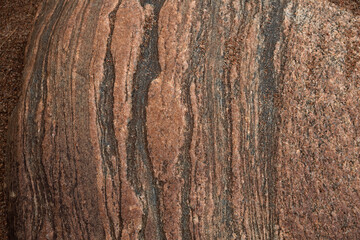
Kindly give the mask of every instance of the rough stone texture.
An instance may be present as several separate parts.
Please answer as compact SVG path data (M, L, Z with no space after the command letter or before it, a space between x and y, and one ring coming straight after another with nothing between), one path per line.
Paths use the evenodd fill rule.
M22 78L21 78L24 65L24 56L25 48L28 36L31 30L38 0L1 0L0 3L0 239L5 240L7 235L6 226L6 207L4 189L4 175L5 171L4 164L7 158L7 129L9 117L17 102L20 94Z
M233 1L121 0L87 1L46 0L40 9L26 55L23 92L11 128L11 160L8 167L10 237L20 239L353 239L360 237L359 158L360 136L358 131L360 106L359 98L360 20L357 1L293 0Z
M282 68L284 79L282 86L282 101L280 110L278 166L278 197L276 202L283 236L288 239L358 239L360 235L360 173L360 132L360 102L359 98L360 56L360 18L345 9L340 9L335 5L324 2L311 2L303 1L298 3L289 5L285 10L285 24L284 33L287 38L281 43L287 45L286 56L286 64Z

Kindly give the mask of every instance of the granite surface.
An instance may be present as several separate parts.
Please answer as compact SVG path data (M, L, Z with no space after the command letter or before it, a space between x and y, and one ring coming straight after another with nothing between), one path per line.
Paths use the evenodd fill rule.
M23 91L10 128L11 153L7 167L10 238L19 239L356 239L360 237L359 113L360 5L357 0L291 0L233 1L122 0L87 1L47 0L40 7L26 53Z
M8 159L7 144L7 131L9 118L18 100L21 88L22 78L22 72L24 65L24 53L27 40L32 27L33 20L36 12L36 7L39 0L1 0L0 3L0 239L3 240L7 239L6 208L4 188L4 177L5 171L4 162Z

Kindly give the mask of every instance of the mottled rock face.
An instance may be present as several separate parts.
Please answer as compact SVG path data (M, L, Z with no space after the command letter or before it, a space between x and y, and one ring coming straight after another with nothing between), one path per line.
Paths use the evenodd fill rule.
M286 38L283 43L287 45L286 55L287 59L282 71L284 75L282 86L282 103L280 108L281 121L279 125L279 141L277 167L278 176L276 205L279 212L280 225L285 238L308 239L356 239L360 236L359 213L360 200L359 195L360 186L359 163L360 144L359 125L360 102L359 98L360 90L359 85L360 35L360 25L359 16L326 2L320 2L315 5L310 2L302 2L289 4L285 11L285 24L284 33Z
M0 240L7 240L7 220L6 213L7 209L5 199L6 197L4 180L5 176L5 163L8 159L7 132L10 115L18 101L21 89L22 77L22 70L24 66L24 53L28 37L31 31L34 17L36 13L36 7L39 0L26 1L22 0L1 0L0 3Z
M236 1L114 0L84 2L48 0L41 6L28 47L23 93L11 129L12 157L8 169L10 231L13 238L24 239L321 239L354 239L360 235L360 200L359 148L360 144L359 122L360 102L359 98L360 20L357 1L293 0Z

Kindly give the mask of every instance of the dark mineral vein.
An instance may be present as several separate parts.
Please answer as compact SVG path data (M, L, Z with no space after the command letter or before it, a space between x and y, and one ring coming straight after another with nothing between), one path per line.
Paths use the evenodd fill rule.
M127 145L127 154L128 176L131 183L134 187L137 195L144 198L143 226L140 232L140 238L145 239L145 232L149 219L153 221L155 226L152 230L157 239L166 239L160 215L159 202L159 191L154 174L153 168L148 150L148 146L146 124L146 108L148 101L148 91L151 83L159 74L161 70L160 68L158 52L158 22L160 10L164 3L164 0L157 1L153 0L141 0L140 2L143 8L149 7L152 8L152 14L145 19L143 42L140 47L140 54L133 80L132 103L132 118L128 124L129 134Z
M284 2L280 0L269 1L269 12L263 15L261 22L264 24L261 30L264 40L260 48L260 55L259 68L260 72L259 87L259 105L260 109L259 120L259 158L261 169L264 173L264 178L262 184L260 185L265 186L267 181L267 189L263 191L268 192L269 204L268 209L270 215L270 219L264 223L271 240L275 238L274 225L276 224L275 207L275 183L276 171L274 162L277 138L276 133L277 110L275 104L275 99L278 81L274 65L274 55L275 47L280 38L281 28L283 18Z
M112 179L113 189L117 189L120 195L121 190L120 169L120 162L118 150L118 143L115 135L114 126L114 114L113 110L114 104L114 94L115 72L114 59L111 51L111 47L117 12L122 1L120 0L115 7L114 10L109 13L109 22L110 32L107 40L106 53L103 66L104 66L104 75L103 80L100 84L100 96L97 105L98 114L97 115L101 132L100 139L100 143L101 155L103 162L102 164L104 176L110 175ZM116 234L113 220L109 212L108 205L106 182L106 177L104 178L105 192L105 206L110 226L111 235L112 239L116 239ZM113 165L112 161L112 157L115 157L116 161L116 166ZM119 179L114 179L115 174L119 175ZM118 187L114 184L116 182L120 183ZM118 214L119 220L121 217L120 211ZM119 237L121 237L121 225L120 230ZM121 194L119 200L119 205L121 201Z

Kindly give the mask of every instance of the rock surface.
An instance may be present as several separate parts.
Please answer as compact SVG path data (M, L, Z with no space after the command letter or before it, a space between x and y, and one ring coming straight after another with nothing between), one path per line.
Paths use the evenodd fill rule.
M5 240L7 235L6 212L6 208L4 186L4 178L5 170L4 163L8 158L7 145L7 131L9 118L18 100L21 89L22 77L22 72L24 65L24 54L26 43L33 24L34 17L39 0L1 0L0 3L0 239Z
M12 238L25 239L339 239L356 239L360 234L359 114L360 110L359 90L360 20L357 1L295 0L231 1L122 0L86 1L46 0L40 8L26 54L23 91L11 128L11 160L8 165L10 233Z

